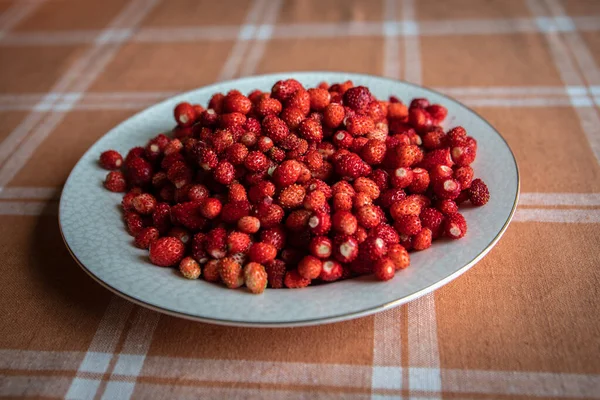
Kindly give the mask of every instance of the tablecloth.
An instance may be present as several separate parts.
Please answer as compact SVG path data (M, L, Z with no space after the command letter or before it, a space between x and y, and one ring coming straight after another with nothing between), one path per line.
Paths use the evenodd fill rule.
M394 0L372 1L330 0L102 0L0 0L0 396L10 398L137 399L143 398L262 399L461 399L600 398L600 87L600 0ZM156 313L116 297L89 278L73 261L62 242L57 222L57 199L70 170L86 149L116 124L145 107L181 91L240 76L298 70L336 70L383 75L429 86L460 100L490 121L505 136L520 164L522 196L513 222L498 245L476 266L446 286L413 302L369 317L314 327L282 329L232 328L193 322Z

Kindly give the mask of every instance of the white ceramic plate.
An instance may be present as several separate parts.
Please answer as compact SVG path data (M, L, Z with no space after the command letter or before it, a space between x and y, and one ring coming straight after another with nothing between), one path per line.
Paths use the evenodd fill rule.
M117 294L143 306L172 315L212 323L243 326L270 327L313 325L345 320L368 315L405 303L444 285L474 265L494 246L506 229L515 211L519 192L519 173L513 154L501 135L476 113L454 100L436 92L404 82L368 75L328 72L304 72L264 75L219 83L179 95L142 111L110 131L90 148L74 168L64 187L60 203L59 219L64 240L75 259L87 273L104 286ZM184 100L205 105L214 92L226 92L234 88L246 93L254 89L269 90L276 80L294 77L306 86L316 86L320 81L337 82L351 80L357 85L366 85L377 96L384 99L393 94L407 102L416 97L425 97L448 108L447 128L461 124L478 142L478 156L474 166L477 175L487 182L492 198L484 208L464 208L463 213L468 223L468 234L459 241L439 240L428 251L411 253L411 267L398 273L390 282L379 282L368 276L299 290L281 290L267 289L263 295L252 295L246 289L230 290L202 280L190 281L183 278L174 269L155 267L148 262L147 251L136 249L122 222L120 207L121 194L110 193L101 186L107 172L98 166L97 158L103 150L115 149L125 155L130 148L143 144L150 138L173 127L172 110L177 103Z

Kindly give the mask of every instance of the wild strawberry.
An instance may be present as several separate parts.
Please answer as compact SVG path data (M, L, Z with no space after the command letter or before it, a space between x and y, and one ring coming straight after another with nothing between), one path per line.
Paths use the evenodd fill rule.
M300 124L304 119L305 116L301 110L297 108L293 107L285 107L279 116L284 123L285 129L279 126L278 125L279 130L283 131L296 130ZM279 132L278 136L283 140L283 134ZM263 127L265 123L263 120ZM270 124L274 124L271 121Z
M307 194L304 199L303 205L306 210L313 211L324 211L328 206L327 199L324 193L319 190L315 190Z
M447 214L444 225L444 232L446 236L452 239L459 239L463 237L467 232L467 224L465 218L459 213L458 212L451 214Z
M187 244L190 240L190 236L189 232L185 229L181 227L173 227L167 232L166 236L173 237L174 237L182 241L182 243Z
M170 142L169 138L165 134L161 134L156 137L150 140L147 145L145 149L145 154L147 159L151 161L157 160L163 153L166 147ZM175 139L180 143L179 139Z
M418 251L427 249L427 248L431 247L432 241L432 231L428 228L424 228L414 236L413 241L413 249Z
M387 115L387 105L382 102L374 100L369 103L367 107L366 114L376 122L379 122L385 119Z
M350 153L343 156L335 163L335 169L338 174L343 177L347 177L351 179L354 179L358 177L367 175L367 166L364 162L359 156L354 153Z
M209 197L209 191L207 187L201 184L196 184L189 187L187 192L187 196L190 201L201 203L202 202Z
M224 112L224 101L226 96L224 94L220 93L215 93L211 98L209 101L208 106L209 109L213 109L215 112L220 114Z
M276 188L271 182L262 180L255 185L250 188L248 193L248 197L251 203L258 204L262 202L266 199L270 199L275 193Z
M332 242L328 237L324 236L316 236L311 239L309 246L309 250L312 256L319 258L325 259L331 256L332 252Z
M180 188L191 183L193 179L193 171L188 165L181 161L177 161L170 166L167 171L167 177L173 184L176 188Z
M308 226L311 232L315 235L324 235L328 233L331 228L331 218L328 212L317 211L312 213L312 214L308 220Z
M445 165L437 165L429 170L430 181L435 184L436 182L444 180L448 178L453 178L454 171L449 167Z
M413 199L407 198L406 199L393 203L390 209L390 213L393 219L396 220L403 216L407 215L411 215L418 216L423 208L421 204Z
M366 193L362 192L358 192L353 199L353 208L356 210L366 205L371 205L373 202L369 196Z
M244 166L251 172L261 172L266 170L268 166L268 160L266 156L262 153L258 151L251 151L247 156L244 162Z
M252 243L251 239L249 235L245 233L237 231L233 231L228 234L227 239L227 244L228 254L242 253L246 253L249 249Z
M190 257L186 257L179 263L179 270L184 277L188 279L198 279L201 274L201 270L200 266L197 261Z
M132 211L134 210L133 203L133 198L142 193L143 193L141 188L132 188L131 190L124 195L121 204L124 211Z
M152 263L158 266L167 267L175 265L183 259L185 250L184 244L178 239L171 237L163 237L153 241L149 248L149 258Z
M476 154L475 150L471 147L462 144L451 148L450 154L453 162L459 166L466 166L471 164L475 160Z
M240 94L229 94L224 98L223 103L224 111L227 113L235 113L248 114L252 106L252 103L249 98Z
M423 147L428 150L433 150L441 148L444 145L446 136L445 132L441 129L434 128L424 133L422 136Z
M204 217L208 219L213 219L217 217L221 213L222 209L222 203L218 199L214 198L208 198L202 202L199 209L200 214Z
M234 132L239 127L243 127L247 121L247 117L243 114L235 112L229 113L219 115L218 126L222 129L230 132Z
M389 120L398 120L405 121L408 117L408 108L403 103L397 102L388 104L388 111L387 116Z
M140 146L130 149L125 158L125 159L123 164L126 168L130 162L137 158L144 158L145 156L145 151L144 147L138 147Z
M273 181L277 186L281 187L285 187L293 184L296 182L302 171L300 163L295 160L286 160L277 167L273 173Z
M339 262L332 260L327 260L322 263L322 267L321 272L318 278L324 281L329 282L339 280L342 276L343 270L342 266Z
M453 214L454 213L458 212L458 207L455 201L447 199L443 199L436 202L436 208L445 215Z
M248 199L247 193L245 187L239 183L234 182L229 185L228 190L228 199L230 202L243 201L247 201ZM204 200L201 197L199 200L200 201ZM204 186L202 185L193 185L196 186ZM190 187L190 191L192 190ZM190 198L191 200L191 195Z
M171 228L171 224L170 207L167 203L158 203L153 211L152 216L153 226L158 229L159 233L164 234Z
M359 244L365 241L369 234L368 232L363 226L359 225L354 235L353 235L356 239Z
M326 199L330 199L332 196L332 189L325 181L318 179L312 179L306 184L307 192L309 193L317 190L323 193Z
M255 109L257 114L262 118L266 117L268 115L279 115L282 109L282 105L280 101L276 99L268 97L264 97L257 103Z
M446 178L448 179L438 181L433 185L433 189L435 194L441 199L448 199L452 200L456 198L460 194L461 190L460 184L455 180L451 178Z
M353 136L362 136L367 134L373 131L375 127L374 121L370 117L361 115L356 115L346 119L345 126L346 124L346 130Z
M148 249L153 242L159 238L159 232L156 228L152 227L148 227L142 229L135 237L134 243L136 247L143 249Z
M107 174L104 183L104 187L110 191L115 192L125 192L127 189L127 183L125 177L123 173L119 171L112 171Z
M459 205L469 200L469 189L463 189L459 195L454 201L457 205Z
M395 219L394 227L398 233L408 235L414 235L420 231L422 227L421 226L421 222L418 215L402 215Z
M131 160L130 162L126 163L126 171L125 176L128 183L133 186L144 186L151 182L152 174L152 167L150 163L144 159L139 157ZM119 176L117 171L112 171L115 173L114 176Z
M357 154L361 153L363 148L365 147L369 140L367 137L355 137L353 141L351 146L349 150L354 153L358 153Z
M261 231L260 236L260 241L274 246L278 251L283 249L286 243L286 233L282 226L276 226L269 229L265 229Z
M431 116L425 109L419 108L409 108L409 122L416 130L420 131L424 131L433 125L433 120Z
M256 206L254 211L256 217L260 220L261 228L268 229L280 224L283 219L284 215L284 211L279 205L273 204L269 204L261 203Z
M297 91L304 88L297 80L293 79L288 79L286 80L282 80L275 83L271 90L271 96L283 102L292 96Z
M160 189L166 185L169 181L166 172L162 171L158 171L160 172L155 173L152 177L151 183L154 188Z
M364 205L357 210L356 217L359 224L363 227L367 229L373 228L378 225L382 222L382 213L380 209L376 206L372 205Z
M324 126L331 128L335 128L339 127L342 123L344 119L345 115L344 107L341 104L332 103L325 107L323 114L323 122Z
M322 271L322 261L318 258L310 255L305 257L298 263L298 271L300 275L306 279L314 279L318 278Z
M454 172L454 178L460 185L462 190L470 188L473 179L474 173L473 169L469 166L464 166L457 168Z
M283 288L284 284L283 282L286 271L286 265L284 261L277 259L265 264L265 268L267 276L268 285L272 288L278 289L279 288Z
M422 161L423 159L423 153L421 149L416 145L401 145L395 148L396 162L397 167L409 167Z
M248 253L250 260L258 263L263 264L268 262L274 260L277 254L277 249L272 245L267 243L259 242L251 245L250 249Z
M385 281L392 279L394 277L396 268L394 263L389 257L385 257L378 260L374 263L373 270L375 276L378 280Z
M300 136L309 142L320 142L323 138L323 131L320 123L312 119L307 118L302 121L299 125L298 130Z
M333 200L333 209L336 211L350 211L352 208L352 195L351 195L347 193L338 193L334 195Z
M472 183L470 187L468 192L469 198L472 204L476 206L482 206L486 204L489 200L490 196L489 191L486 184L480 179L475 179Z
M379 188L375 182L368 178L364 177L359 177L354 181L353 186L356 192L366 194L372 201L378 198L380 194Z
M343 98L344 104L354 110L361 113L366 112L369 105L373 99L373 97L370 92L369 89L363 86L358 86L349 89L344 93Z
M251 216L242 216L237 222L237 226L240 231L249 234L257 233L260 228L260 222L258 218Z
M414 98L411 102L409 108L413 109L416 108L424 109L428 107L429 107L430 103L429 103L428 99L424 98Z
M226 185L230 184L233 181L235 172L233 164L229 162L225 161L220 161L217 165L213 171L213 176L216 182Z
M169 183L162 188L160 189L158 198L159 197L162 201L167 202L172 202L174 201L175 193L175 187L173 184Z
M197 117L196 113L192 105L186 102L182 102L177 105L174 110L174 117L177 124L184 127L191 126L195 121Z
M193 236L191 243L191 254L193 258L201 264L207 263L208 259L208 254L206 250L207 236L205 233L198 233Z
M394 244L399 242L399 238L398 234L395 229L391 226L385 223L382 223L371 229L369 235L382 238L388 245Z
M305 189L303 186L296 184L289 186L285 187L280 193L278 199L278 204L285 209L294 209L300 207L303 203L305 195Z
M364 161L370 165L377 165L383 162L387 148L385 142L381 140L375 139L371 139L361 148L361 155Z
M264 153L267 153L274 145L273 141L268 137L266 136L260 136L257 142L257 146L258 150Z
M124 216L125 225L127 230L130 235L135 237L142 231L145 226L144 221L140 215L134 212L126 212Z
M200 211L201 207L201 204L193 202L186 202L174 205L171 209L171 217L174 224L183 226L193 231L199 230L205 227L206 223L206 218L202 216Z
M212 282L216 282L220 281L219 266L220 268L220 260L211 259L203 267L202 274L205 281Z
M301 276L297 270L291 270L286 272L284 279L284 285L289 288L303 288L308 286L312 281Z
M206 251L210 256L214 258L219 259L223 258L227 253L227 231L223 228L215 228L208 232L206 236L206 240L205 247Z
M392 261L394 265L396 270L404 269L408 267L410 263L410 257L408 251L400 244L393 244L389 246L388 252L386 256Z
M113 150L109 150L102 153L99 160L101 167L108 170L114 170L118 169L122 166L123 162L123 158L117 151Z
M147 193L144 193L137 196L132 200L132 204L136 212L143 215L150 214L154 211L157 203L156 199L152 195Z
M314 88L312 89L308 89L308 91L310 102L310 109L316 111L321 111L327 107L331 101L331 97L330 93L326 90L321 88Z
M232 289L240 287L244 284L244 275L241 264L235 261L232 257L227 257L220 260L218 266L219 275L221 280L227 287Z
M367 237L360 245L359 249L359 253L368 260L372 262L378 260L386 255L388 250L388 247L386 243L382 238L376 237Z
M419 168L414 168L412 172L413 172L413 180L409 186L408 185L408 190L413 193L424 193L427 189L429 187L430 179L429 173L425 169Z
M334 213L332 219L332 228L337 232L344 235L352 235L355 233L358 226L358 220L353 214L348 211L341 210Z
M310 96L306 90L301 89L297 91L286 100L285 103L286 108L295 108L301 111L304 116L308 115L310 108Z
M264 266L259 263L254 262L250 262L244 266L243 272L244 274L244 280L246 285L251 292L255 294L259 294L263 292L266 288L268 280L268 276Z
M338 130L333 136L332 141L335 146L339 149L348 149L352 146L354 139L352 135L351 134L344 130Z
M357 241L354 237L347 235L335 235L333 243L333 252L334 256L339 262L344 263L348 263L353 261L357 258L359 250L359 245Z
M448 112L446 108L438 104L434 104L427 107L425 109L431 116L432 120L434 124L439 124L443 122L443 121L446 117Z
M444 216L441 212L434 208L424 208L420 214L421 222L422 227L430 229L432 233L432 238L437 238L441 235L444 221Z
M429 171L433 169L436 165L445 165L451 168L454 163L447 148L444 148L431 151L425 154L422 161L419 166Z
M200 148L196 154L197 158L198 165L205 170L210 170L216 167L218 163L218 156L214 151L207 148Z
M448 144L452 147L459 145L464 143L467 137L467 133L465 129L463 127L459 126L450 130L447 134Z

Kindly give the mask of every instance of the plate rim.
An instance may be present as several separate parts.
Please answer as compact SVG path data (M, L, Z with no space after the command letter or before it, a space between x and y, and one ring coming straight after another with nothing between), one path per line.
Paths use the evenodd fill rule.
M395 83L400 83L434 93L468 110L493 130L504 143L510 154L515 167L517 181L515 198L509 215L498 233L483 250L470 261L453 273L438 281L407 296L377 306L333 316L299 320L292 322L251 322L228 319L209 318L172 310L142 301L113 287L99 278L80 261L72 250L64 235L61 214L64 197L64 189L72 178L73 171L88 151L106 136L109 132L151 108L170 101L176 97L183 96L201 89L206 89L228 83L282 75L282 72L256 75L221 81L182 92L174 95L139 111L116 125L95 141L81 156L69 174L61 192L57 219L62 240L71 256L75 261L92 279L111 292L140 306L165 314L189 320L225 326L260 328L283 328L321 325L350 320L374 314L396 307L423 296L436 290L457 278L476 264L489 253L505 233L513 218L517 208L521 190L520 169L516 158L512 149L502 134L489 122L478 113L463 103L452 97L433 89L403 80L370 74L336 71L292 71L283 73L295 76L313 74L336 74L353 75L359 77L380 79Z

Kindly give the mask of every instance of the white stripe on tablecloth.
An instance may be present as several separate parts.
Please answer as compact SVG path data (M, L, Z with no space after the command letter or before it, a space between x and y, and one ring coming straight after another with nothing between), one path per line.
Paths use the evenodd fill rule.
M581 210L573 209L546 209L524 208L518 208L514 216L513 222L535 222L558 223L600 223L600 210L598 209Z
M600 206L600 193L550 193L530 192L520 193L519 200L519 205L534 206Z
M34 13L43 2L44 1L34 1L22 0L16 2L1 14L0 15L0 42L7 33L22 21Z

